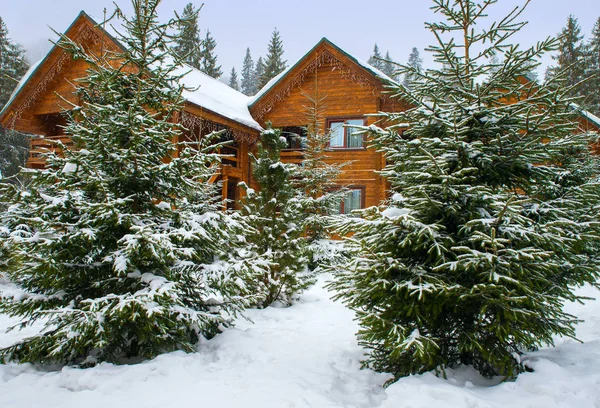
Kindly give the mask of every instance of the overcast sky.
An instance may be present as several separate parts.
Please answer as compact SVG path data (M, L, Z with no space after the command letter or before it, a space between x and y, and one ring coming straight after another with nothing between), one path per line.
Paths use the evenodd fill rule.
M433 42L433 37L424 27L424 22L441 20L429 8L433 3L428 0L238 0L205 0L199 21L203 35L208 27L216 40L218 60L226 76L233 66L240 71L246 47L250 47L254 59L266 53L267 44L275 27L280 31L288 64L293 63L317 43L321 37L326 37L356 57L367 60L376 42L384 53L388 49L394 60L405 63L413 46L419 48L426 65L431 65L431 60L424 51L425 47ZM112 0L0 0L0 14L9 29L10 37L28 50L28 58L34 61L44 56L50 46L48 39L55 37L49 27L63 32L82 9L98 19L103 17L103 9L114 10ZM524 46L531 46L537 41L557 33L564 25L569 14L576 16L587 39L600 13L599 0L532 0L522 17L530 23L512 40ZM524 4L526 0L499 0L498 4L490 9L490 19L497 20L515 6ZM180 12L190 0L162 0L159 17L166 20L176 10ZM116 0L126 13L131 13L130 0ZM552 62L547 58L544 65Z

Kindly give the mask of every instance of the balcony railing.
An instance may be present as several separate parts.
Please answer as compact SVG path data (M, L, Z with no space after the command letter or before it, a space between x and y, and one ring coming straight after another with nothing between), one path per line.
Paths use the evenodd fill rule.
M58 135L56 136L48 136L30 139L30 150L27 163L28 167L40 168L45 166L46 160L43 155L49 151L53 151L61 155L62 150L59 146L59 142L68 147L72 146L72 142L69 136L63 135Z

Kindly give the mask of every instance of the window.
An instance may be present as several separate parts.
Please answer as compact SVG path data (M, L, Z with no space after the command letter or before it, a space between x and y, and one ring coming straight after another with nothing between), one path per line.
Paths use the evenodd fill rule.
M339 206L339 214L350 214L353 210L357 210L363 208L364 188L350 188L341 200Z
M359 134L357 129L356 129L351 126L360 126L364 125L364 119L341 119L339 120L328 120L328 126L331 132L330 145L331 148L363 148L363 134Z
M286 138L288 145L285 149L296 150L301 150L306 148L306 143L307 137L306 132L306 128L301 126L286 126L281 129L281 135Z

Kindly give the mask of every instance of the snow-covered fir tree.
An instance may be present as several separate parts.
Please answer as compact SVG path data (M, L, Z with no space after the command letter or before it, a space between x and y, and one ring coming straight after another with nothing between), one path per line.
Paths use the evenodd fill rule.
M65 132L74 142L73 150L61 145L65 155L48 154L46 170L27 170L31 182L25 190L5 185L1 195L6 203L2 215L1 242L8 278L22 289L22 293L0 299L0 311L21 318L20 328L41 320L45 325L42 332L0 350L1 359L23 362L94 364L100 361L120 362L151 358L162 352L179 349L193 351L200 337L212 337L229 325L235 315L251 298L247 297L243 281L253 281L244 274L261 272L253 253L237 255L238 241L247 228L221 211L218 192L209 180L219 163L219 157L211 152L206 138L193 143L174 144L184 129L174 121L183 107L182 90L179 73L183 71L170 54L170 44L164 42L178 20L159 23L156 10L161 0L132 0L135 15L131 18L123 17L126 34L118 38L128 51L117 54L93 55L64 36L59 42L69 53L89 64L88 76L77 82L78 105L71 106Z
M371 55L368 60L369 65L380 70L382 70L383 66L382 56L379 50L379 48L377 44L375 44L373 49L373 53Z
M12 92L20 79L28 70L29 66L25 59L25 50L19 45L11 41L7 27L2 18L0 16L0 108L7 102Z
M262 78L265 70L265 65L262 56L259 56L259 57L256 62L255 67L253 74L253 79L254 83L255 93L259 91L263 88L260 84L261 80L259 79Z
M279 31L275 28L268 46L268 51L264 61L264 70L260 76L258 76L258 84L257 88L260 89L273 78L283 71L287 67L286 62L283 58L284 51L283 47L283 43L280 36ZM257 70L258 68L258 62L257 64Z
M415 80L418 80L419 74L424 70L422 65L423 61L417 48L413 47L408 59L407 66L408 66L414 69L406 73L403 78L402 84L406 87L410 88Z
M17 83L26 72L29 66L25 59L25 51L21 46L12 42L8 35L8 29L0 16L0 109L7 103ZM0 126L0 180L17 174L21 166L24 166L29 148L29 143L26 135L16 131L2 128Z
M344 164L333 164L327 162L327 152L331 138L331 131L327 131L324 127L325 119L326 97L319 94L317 86L315 84L315 92L311 94L304 92L306 115L305 135L306 139L301 166L297 169L297 173L293 180L299 191L302 209L305 215L302 220L304 235L307 241L311 267L315 267L318 260L324 257L321 240L330 238L330 225L346 192L336 181Z
M188 3L184 8L180 20L179 32L175 42L174 51L184 62L197 69L201 69L202 53L202 41L200 37L200 31L198 25L198 17L199 9L195 9L192 3Z
M235 67L232 67L232 69L230 73L229 86L234 89L239 91L240 89L239 85L237 71L236 73Z
M311 285L315 281L307 266L308 260L307 256L306 241L303 236L303 214L301 194L291 180L297 175L297 165L282 163L280 159L281 149L287 147L287 141L277 129L268 128L261 134L256 157L252 155L253 167L253 180L260 186L258 191L243 185L247 194L243 202L242 213L252 228L246 235L246 239L257 251L258 255L268 266L269 270L252 282L247 282L248 286L254 285L254 292L262 298L258 306L266 307L276 302L286 305L291 304L297 294Z
M216 42L210 33L210 30L207 30L206 36L202 42L202 55L201 64L200 68L202 72L214 78L218 78L222 75L221 66L217 64L217 57L215 53Z
M509 43L511 36L525 24L518 21L522 8L516 9L499 23L485 24L485 15L496 0L484 0L480 2L433 0L433 10L444 16L445 22L426 24L439 43L429 48L441 69L424 71L411 89L396 87L395 93L413 106L404 112L383 114L382 119L394 124L385 129L370 126L374 143L385 155L387 164L382 174L389 183L392 195L385 205L364 210L362 220L348 219L338 225L340 234L353 234L345 243L351 259L340 270L333 285L341 299L356 311L360 325L359 342L370 351L365 366L393 374L394 378L433 370L442 375L445 368L469 364L485 376L514 376L526 368L522 353L552 343L556 335L574 337L576 318L563 311L564 302L581 300L571 288L587 283L594 284L600 276L597 251L600 234L597 216L600 193L598 179L589 180L598 171L588 149L590 135L578 133L571 103L560 83L544 85L522 82L522 78L543 53L556 49L557 39L547 39L524 51ZM501 52L504 63L499 69L488 62L492 52ZM417 74L415 68L407 65L400 70L406 75Z
M254 63L249 48L247 48L243 63L241 74L241 92L248 96L256 94L256 88L254 78Z
M383 63L382 72L388 76L388 77L393 78L395 77L395 63L392 59L389 53L389 51L386 51L385 57Z

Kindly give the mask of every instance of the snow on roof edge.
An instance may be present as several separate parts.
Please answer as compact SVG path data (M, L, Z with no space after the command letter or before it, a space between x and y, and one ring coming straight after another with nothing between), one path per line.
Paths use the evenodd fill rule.
M224 117L256 130L260 131L264 130L260 124L254 120L249 111L248 106L248 101L250 97L230 87L224 83L187 64L182 64L181 71L188 71L182 78L184 86L195 89L191 91L184 91L184 98L189 102L211 111ZM201 91L203 87L206 91ZM206 92L209 87L210 92Z
M570 105L574 110L578 112L581 116L588 120L600 128L600 118L589 112L589 111L585 110L579 105L573 102Z

